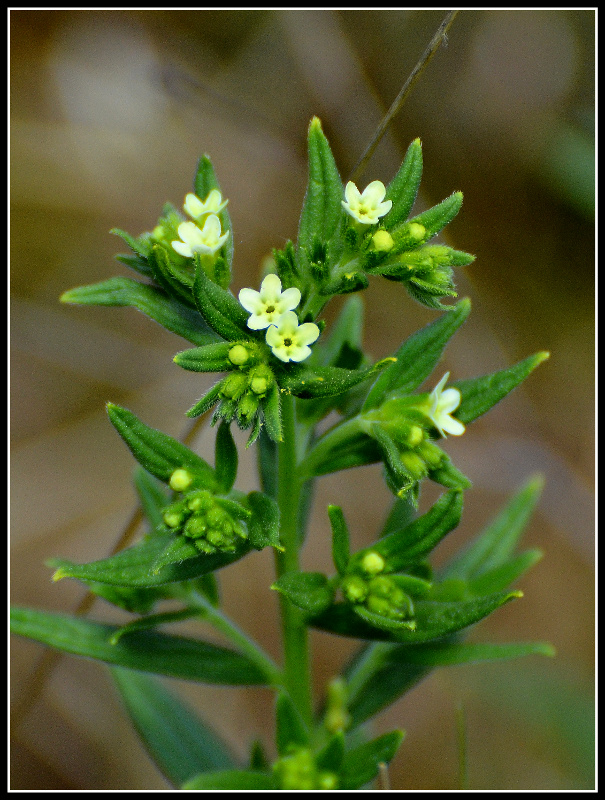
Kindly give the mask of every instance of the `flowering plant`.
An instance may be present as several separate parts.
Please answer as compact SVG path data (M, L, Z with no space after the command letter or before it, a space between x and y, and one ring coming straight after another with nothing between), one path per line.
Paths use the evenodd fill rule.
M375 179L361 192L351 180L344 189L328 142L316 117L308 127L309 179L296 242L276 251L258 290L244 287L236 297L230 290L234 239L227 207L208 156L202 158L183 207L190 220L168 204L153 231L136 237L116 229L132 252L118 257L145 280L119 277L66 292L61 300L73 304L135 307L193 346L177 353L173 361L187 371L225 373L186 413L194 418L212 411L212 425L217 425L214 466L183 443L150 427L124 407L108 403L109 419L139 464L135 484L149 528L140 541L108 558L83 565L54 558L55 580L68 577L81 581L94 594L134 615L126 625L110 625L23 608L12 609L12 631L70 653L106 662L149 754L173 786L189 789L358 789L372 782L394 756L404 734L399 729L373 738L364 724L439 665L551 652L544 643L467 644L463 636L473 625L522 593L509 587L541 557L537 550L514 551L541 488L540 479L532 478L470 546L437 571L431 563L432 551L460 523L464 493L472 485L438 444L447 435L462 436L470 424L517 387L548 354L542 352L492 374L452 382L447 372L429 392L418 391L436 367L446 345L471 312L468 299L449 306L441 301L456 296L452 269L472 263L471 255L431 241L460 210L463 195L457 191L440 204L410 218L422 174L422 147L415 139L388 188ZM299 568L313 485L324 474L379 463L394 500L372 544L352 553L344 510L333 504L326 509L332 533L333 572L305 572ZM240 764L207 722L160 684L153 674L215 684L270 687L275 693L275 753L253 743L248 761ZM282 626L283 662L278 665L221 610L217 572L252 552L273 549ZM414 300L443 313L387 357L373 362L364 351L361 338L363 307L359 294L376 274L402 284ZM311 627L358 641L358 652L331 681L321 704L311 694L308 631ZM260 488L247 493L237 489L238 453L230 423L250 431L247 446L256 445ZM230 648L166 633L166 625L196 616L211 624L231 642ZM421 485L428 478L446 489L432 507L418 515ZM350 294L331 328L321 319L325 305L338 294ZM319 425L332 413L330 428Z

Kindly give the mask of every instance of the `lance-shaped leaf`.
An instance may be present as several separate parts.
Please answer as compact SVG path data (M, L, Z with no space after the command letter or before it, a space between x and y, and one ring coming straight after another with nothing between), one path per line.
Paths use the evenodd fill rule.
M199 416L212 408L221 398L221 391L223 384L223 380L221 379L202 396L191 408L187 410L186 415L192 418Z
M405 735L403 731L397 730L386 734L348 751L345 755L341 769L339 788L346 789L358 789L371 781L377 776L380 764L388 764L396 753Z
M162 512L164 508L170 501L170 496L166 489L160 482L141 467L137 466L134 472L134 482L141 507L145 516L149 523L150 531L153 532L163 524Z
M162 599L164 595L160 588L115 586L93 581L83 581L92 593L110 603L133 613L148 614L158 600Z
M148 258L148 262L153 272L154 279L159 285L165 289L167 293L178 298L187 305L194 306L191 290L191 277L189 274L185 282L182 281L183 272L175 267L168 252L162 244L155 244L152 249Z
M421 180L423 165L422 148L420 138L413 141L408 148L403 163L387 189L385 199L394 202L391 210L384 219L384 225L387 230L394 228L397 224L406 220L413 207Z
M112 228L109 233L119 236L131 249L135 253L143 259L147 258L151 250L151 244L147 236L135 237L123 230L118 228Z
M176 364L189 371L204 372L221 372L233 367L228 357L229 352L233 345L231 342L216 342L200 347L192 348L178 353L174 356L173 360Z
M432 670L437 667L504 660L532 655L554 656L554 648L547 643L539 642L494 644L466 643L455 641L445 641L436 643L413 645L382 643L369 644L357 653L345 671L349 701L348 710L351 716L351 726L355 728L369 719L417 685Z
M188 638L163 634L155 631L138 631L122 637L116 644L111 644L110 639L119 627L68 616L29 609L15 608L11 610L11 631L68 653L142 671L166 675L171 677L208 683L232 685L270 685L270 680L257 665L245 656L227 648Z
M272 774L254 770L225 770L201 774L183 784L181 788L185 790L200 790L204 791L217 790L254 791L271 790L277 788L275 780Z
M333 237L343 214L342 201L344 196L341 180L329 144L322 130L320 120L316 117L310 122L308 137L309 179L299 225L298 246L306 251L308 257L312 257L316 243L325 244Z
M213 167L209 157L205 154L201 158L198 165L194 182L194 190L197 197L204 202L213 189L220 191L220 187ZM223 233L229 229L230 234L221 249L229 269L232 265L234 245L232 226L230 216L226 205L217 215L221 223L221 229Z
M345 742L344 733L341 729L333 735L325 746L317 755L315 761L316 765L319 770L327 770L333 772L338 773L341 769L345 753Z
M177 539L182 541L183 546L189 545L189 540L182 536L158 535L147 539L108 558L84 564L77 564L68 560L57 558L49 559L45 564L56 569L53 580L58 580L69 577L84 581L94 581L115 586L140 587L154 587L196 578L207 573L215 571L241 558L250 551L250 545L243 541L235 553L220 553L192 555L184 560L181 549L177 548L178 552L173 551L170 559L166 552L167 544L171 544Z
M127 712L150 757L169 782L178 786L202 772L232 768L235 763L231 752L215 731L202 720L193 709L177 695L165 688L161 681L150 675L118 667L111 667L110 671Z
M247 336L250 332L246 326L248 314L231 292L214 283L207 275L201 263L200 259L196 257L195 278L193 286L193 294L197 308L212 329L225 339L235 341Z
M475 595L483 595L508 588L520 577L540 560L543 556L543 552L538 549L530 549L506 560L498 566L487 570L477 577L468 582L468 591Z
M468 317L471 307L470 300L465 298L445 314L408 338L395 354L394 360L378 377L372 386L361 410L365 411L379 406L388 393L395 391L402 394L407 394L417 389L432 372L439 361L446 344Z
M62 294L60 299L62 303L117 307L134 307L170 331L197 345L204 345L217 340L217 336L209 327L204 319L196 310L168 295L163 289L145 284L127 277L114 277L103 282L75 288Z
M498 514L468 547L453 558L440 574L443 579L456 579L471 581L478 579L487 572L499 567L510 559L538 501L544 484L543 478L537 474L529 480L506 504Z
M523 595L520 591L502 592L462 602L441 602L421 600L415 603L415 628L394 626L389 629L375 627L361 618L349 604L339 603L333 605L323 613L308 619L308 625L343 636L380 641L394 641L416 644L439 638L458 631L479 621L507 602Z
M380 539L370 547L356 553L352 560L354 564L360 563L368 551L379 553L386 562L388 572L399 572L407 565L423 560L447 534L459 524L463 506L463 496L461 492L451 491L445 494L423 515L402 529L394 531Z
M271 587L285 596L295 605L313 615L319 614L327 609L333 601L335 592L325 574L314 572L288 572L281 576Z
M236 446L228 424L222 422L217 433L215 444L215 470L217 479L221 487L221 491L227 494L232 488L236 478L238 466L238 454Z
M276 703L276 745L277 751L280 756L286 755L290 746L305 746L309 744L309 732L299 712L288 694L284 691L280 691L277 696Z
M275 382L270 389L262 406L263 417L265 425L265 430L269 437L274 442L279 442L283 441L283 437L281 417L281 406L279 386Z
M191 473L194 479L192 487L197 486L214 490L219 487L214 471L206 461L180 442L165 434L144 424L131 411L108 402L107 409L110 420L137 460L144 468L156 477L167 483L175 469L184 469Z
M550 357L547 351L541 351L508 368L492 374L479 377L470 380L453 382L451 386L458 389L462 396L460 404L455 413L457 419L466 424L476 419L490 409L527 378L530 373L541 363Z
M280 386L298 397L304 398L325 397L340 394L370 378L387 366L392 362L392 358L385 358L366 369L352 370L337 367L297 364L282 372L279 379Z
M279 539L279 525L280 519L279 506L273 498L261 492L253 491L247 495L246 502L252 513L249 523L249 535L250 543L257 549L261 549L267 546L271 546L281 550Z
M462 205L463 197L463 193L459 191L454 193L437 205L409 220L409 223L414 223L422 225L427 230L423 240L426 241L434 236L442 230L447 224L453 220L460 210Z
M342 510L339 506L328 505L328 514L332 530L332 555L334 564L339 574L342 575L346 573L350 556L350 540L348 528Z

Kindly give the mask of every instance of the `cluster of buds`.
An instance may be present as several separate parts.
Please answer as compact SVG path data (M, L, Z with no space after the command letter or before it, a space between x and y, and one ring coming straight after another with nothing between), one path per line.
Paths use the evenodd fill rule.
M193 480L192 476L183 468L174 471L170 479L171 489L183 494L180 498L163 509L163 521L171 531L189 537L200 552L208 554L218 552L230 553L235 551L239 540L244 540L249 537L242 522L249 514L235 502L216 496L206 489L197 489L187 491Z
M368 551L355 566L355 570L344 577L341 584L343 596L353 605L363 605L369 611L379 616L398 621L408 621L408 627L414 628L414 605L410 593L424 595L428 584L413 576L405 575L392 575L384 574L388 564L381 555L374 551Z
M339 780L337 774L331 771L319 769L312 751L305 747L297 747L287 754L278 759L273 766L273 772L281 789L331 790L338 789Z

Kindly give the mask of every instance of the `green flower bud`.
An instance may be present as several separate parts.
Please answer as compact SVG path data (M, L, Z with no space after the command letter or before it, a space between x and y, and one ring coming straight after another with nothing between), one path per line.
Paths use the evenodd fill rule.
M373 579L372 580L369 585L369 592L374 596L389 599L391 598L393 591L396 588L391 580L386 576L380 576Z
M249 360L250 356L249 352L243 345L237 344L229 350L228 357L232 364L239 366L243 365Z
M163 519L167 526L171 528L178 528L181 524L183 520L184 516L181 512L174 510L169 509L164 511L163 515Z
M218 549L211 544L204 538L194 539L194 543L197 549L206 554L211 554L216 552Z
M349 575L343 580L342 587L342 591L348 600L353 603L359 603L364 601L368 593L368 588L366 583L360 576L354 575Z
M286 790L315 789L316 769L312 753L306 748L300 748L295 752L280 759L275 763L273 768L276 774L281 788Z
M389 618L395 618L392 607L388 600L371 594L367 599L365 604L368 610L380 616L383 616Z
M338 776L334 773L326 771L318 773L317 780L317 788L327 790L332 790L338 788Z
M409 225L407 233L413 239L417 241L421 241L425 237L426 233L426 228L422 224L411 222Z
M267 365L260 365L249 372L249 384L252 391L255 395L264 395L272 385L274 381L273 371Z
M247 387L247 377L243 374L238 372L228 375L224 380L221 389L221 394L225 397L230 399L237 400L243 395Z
M378 230L372 237L372 243L375 250L382 252L388 252L393 248L394 242L393 238L390 233L384 230Z
M205 518L209 526L213 528L219 528L222 524L226 517L225 511L217 506L214 506L207 512Z
M186 469L177 469L172 474L169 481L169 485L174 491L181 492L185 491L190 486L193 481L193 477Z
M408 451L406 451L401 454L401 461L403 465L413 478L417 480L427 475L427 467L425 462L418 454Z
M442 464L444 457L444 453L438 446L427 440L425 440L418 449L417 452L429 468L437 468Z
M191 538L198 538L204 536L207 530L208 526L204 517L198 516L191 516L187 522L182 533Z
M259 405L259 400L257 396L248 393L242 397L238 404L237 411L238 421L245 425L249 424L256 413Z
M385 567L385 559L379 554L374 551L370 551L364 555L361 561L361 567L368 575L373 576L383 571Z
M423 441L424 437L424 431L420 426L416 425L412 425L409 432L407 439L407 443L410 448L416 447Z
M191 510L197 512L205 512L214 506L214 500L212 494L207 490L200 490L188 498L187 503L187 507Z

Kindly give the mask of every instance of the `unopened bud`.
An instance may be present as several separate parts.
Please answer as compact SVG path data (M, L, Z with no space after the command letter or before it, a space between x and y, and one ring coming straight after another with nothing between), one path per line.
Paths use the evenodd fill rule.
M387 252L392 249L394 242L393 238L389 232L384 230L378 230L372 237L372 243L375 250L381 252Z
M342 591L349 601L353 603L360 603L366 598L368 591L367 583L360 577L355 575L351 575L344 580L342 586Z
M176 469L170 477L169 484L174 491L181 492L185 491L190 486L193 481L193 477L186 469Z
M249 352L243 345L237 344L229 350L228 357L232 364L239 366L243 365L248 361L249 357Z
M370 551L364 555L361 561L361 568L370 576L376 575L384 570L386 562L380 554L374 551Z

